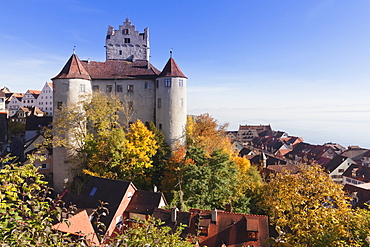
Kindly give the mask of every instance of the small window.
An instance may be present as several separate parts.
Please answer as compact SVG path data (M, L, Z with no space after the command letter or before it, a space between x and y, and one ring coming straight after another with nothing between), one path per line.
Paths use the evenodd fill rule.
M97 187L93 187L89 195L92 196L94 196L98 188Z
M200 227L200 236L208 236L208 227Z
M46 169L47 168L47 164L42 164L41 167L42 169Z
M124 43L130 43L130 38L124 38Z
M161 108L161 98L158 98L158 108Z
M123 86L121 85L117 85L116 87L116 91L119 92L123 92Z
M147 81L145 83L145 89L150 89L150 83L151 82Z
M162 124L160 122L159 127L160 131L162 128Z
M45 102L45 106L46 105L49 103Z
M122 55L122 50L119 50L119 55Z
M159 80L156 80L156 87L159 88Z
M99 85L93 85L92 87L93 91L99 91Z
M85 92L86 89L85 84L80 84L80 92Z
M112 85L106 85L106 92L112 92Z
M179 87L183 87L183 80L181 78L179 81Z
M127 92L134 92L134 85L128 85L127 90Z
M126 34L125 35L129 34L129 29L124 29L123 31L122 29L122 34Z
M165 87L171 87L171 79L165 79Z
M251 241L257 241L258 239L258 232L252 231L250 232L248 232L248 240Z
M180 98L179 102L179 106L182 107L183 107L183 98Z

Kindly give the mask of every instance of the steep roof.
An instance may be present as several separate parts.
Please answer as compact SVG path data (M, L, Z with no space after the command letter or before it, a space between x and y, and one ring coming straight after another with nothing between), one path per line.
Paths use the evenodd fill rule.
M79 236L86 236L86 239L91 243L99 244L99 240L96 235L87 213L86 210L84 210L68 218L69 224L65 222L61 222L56 224L52 227L53 230L57 230L63 232L68 233Z
M128 212L144 214L153 214L154 209L158 208L160 205L162 197L163 198L164 198L162 193L158 192L153 192L140 190L136 190L125 211Z
M141 78L146 79L144 78L152 79L156 78L160 73L160 71L156 69L153 65L149 64L148 65L148 61L142 60L138 60L133 62L121 60L106 60L105 62L85 61L81 61L84 67L90 75L92 79L128 79Z
M80 195L72 194L74 193L67 192L62 199L65 203L66 207L73 203L79 209L95 209L100 206L100 202L104 202L109 203L106 207L109 209L109 213L106 217L102 217L101 221L108 227L111 223L113 218L123 199L125 194L129 187L131 183L129 182L119 180L115 180L97 177L91 177Z
M52 78L53 79L85 79L89 80L91 79L89 74L86 70L82 65L80 60L79 59L76 54L72 54L72 55L65 65L61 71L56 77Z
M326 170L329 170L327 171L332 172L339 166L348 159L350 159L351 158L347 157L344 156L339 155L335 157L331 160L324 166Z
M162 72L161 72L159 76L162 77L178 77L187 78L180 69L179 67L173 58L170 58L164 68Z

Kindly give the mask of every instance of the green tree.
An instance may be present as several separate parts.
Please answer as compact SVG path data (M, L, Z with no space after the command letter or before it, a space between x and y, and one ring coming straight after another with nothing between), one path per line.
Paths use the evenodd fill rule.
M247 195L260 189L262 180L257 170L251 167L249 160L238 156L234 151L225 131L228 124L219 125L217 121L207 113L202 115L189 117L187 125L187 145L174 150L169 160L165 174L164 189L166 193L173 191L173 200L172 204L178 206L184 210L188 207L195 207L207 209L220 208L224 208L227 203L231 203L235 212L250 213L249 207L250 199Z
M145 175L142 182L141 188L148 190L152 190L154 185L160 188L162 187L162 182L164 178L164 173L166 168L167 160L171 153L170 146L165 141L165 137L163 133L157 128L153 122L147 122L146 126L154 135L154 139L155 139L158 147L155 155L151 157L152 163L152 167L145 170Z
M43 180L43 176L37 172L37 168L32 164L25 165L13 164L8 159L1 162L8 164L3 167L0 176L0 245L9 246L68 246L73 242L77 244L79 241L73 240L66 234L52 230L52 226L55 220L61 220L61 209L54 200L50 198L51 191Z
M266 184L263 196L264 200L264 206L267 207L270 218L270 222L275 225L279 236L273 243L278 246L308 246L312 247L317 246L360 246L357 238L353 233L353 214L348 199L345 195L341 185L334 183L322 169L317 166L307 166L302 168L298 176L285 173L279 173L272 177L269 183Z
M121 246L140 247L144 246L159 247L191 247L195 244L184 240L181 236L183 226L181 226L173 233L171 228L167 226L163 226L164 223L159 220L149 217L150 218L144 221L138 219L136 223L133 223L131 227L127 228L124 232L117 237L115 241L121 243Z

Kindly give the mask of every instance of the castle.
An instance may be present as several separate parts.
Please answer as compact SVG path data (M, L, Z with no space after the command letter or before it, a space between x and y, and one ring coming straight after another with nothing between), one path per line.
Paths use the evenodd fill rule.
M76 103L80 100L80 96L92 94L94 91L117 95L126 104L132 109L132 122L139 118L143 123L151 121L155 123L156 127L164 133L166 142L171 145L184 141L187 109L187 96L186 92L187 78L171 56L161 72L150 63L149 31L147 27L143 33L138 33L128 18L117 31L109 25L106 40L106 62L84 61L80 60L75 53L71 56L59 74L53 78L53 104L55 109L61 106L68 106ZM66 160L66 150L57 146L53 151L53 174L54 186L58 192L63 188L66 177L70 182L73 177L70 170L71 166Z

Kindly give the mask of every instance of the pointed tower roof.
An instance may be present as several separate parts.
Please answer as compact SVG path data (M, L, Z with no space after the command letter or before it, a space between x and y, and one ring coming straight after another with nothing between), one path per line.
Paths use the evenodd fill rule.
M51 79L84 79L91 80L91 78L89 74L85 69L76 54L72 54L72 55L66 64L58 75Z
M171 57L168 61L163 70L159 76L160 77L178 77L187 78L180 69L174 59Z

